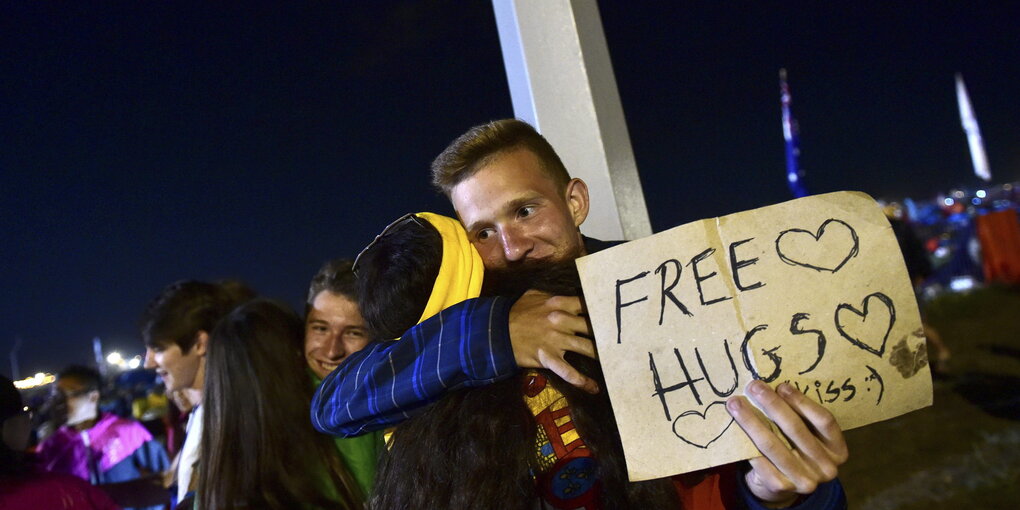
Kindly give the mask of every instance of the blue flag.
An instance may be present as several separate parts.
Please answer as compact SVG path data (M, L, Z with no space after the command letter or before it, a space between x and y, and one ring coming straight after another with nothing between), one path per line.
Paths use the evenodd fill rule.
M790 107L791 97L786 78L786 69L780 69L780 78L783 134L784 132L788 186L795 199L809 195L804 180L804 175L798 164L799 152L799 136L797 124L791 113Z

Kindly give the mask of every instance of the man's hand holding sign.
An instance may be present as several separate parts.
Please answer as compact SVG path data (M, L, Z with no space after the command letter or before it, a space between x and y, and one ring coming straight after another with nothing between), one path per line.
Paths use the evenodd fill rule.
M751 458L752 469L746 476L749 488L763 501L784 505L833 477L848 455L841 431L897 416L931 403L931 382L924 356L924 340L914 295L892 229L873 200L864 194L845 192L809 197L765 208L688 224L577 260L598 349L632 480L653 479Z

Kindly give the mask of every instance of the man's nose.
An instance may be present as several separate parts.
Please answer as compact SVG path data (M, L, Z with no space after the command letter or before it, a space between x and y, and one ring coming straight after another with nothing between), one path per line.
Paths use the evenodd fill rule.
M511 226L500 229L500 239L502 246L505 259L509 262L523 260L531 250L533 246L528 237L518 228Z
M143 368L147 369L151 369L158 368L154 360L154 353L151 348L146 348L143 366Z
M342 340L342 333L338 332L339 333L332 334L329 343L327 351L327 356L333 360L341 358L345 355L346 349Z

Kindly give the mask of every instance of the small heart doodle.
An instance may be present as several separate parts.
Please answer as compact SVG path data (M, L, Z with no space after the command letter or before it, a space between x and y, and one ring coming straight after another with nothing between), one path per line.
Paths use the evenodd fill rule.
M781 232L775 242L777 254L782 261L790 265L805 267L819 271L835 272L841 269L848 261L859 254L859 238L855 230L847 223L837 219L828 219L820 225L815 233L801 229L791 229Z
M716 401L708 405L702 414L695 410L686 411L677 417L673 423L673 432L680 439L693 446L704 449L721 437L732 424L734 420L725 409L725 401ZM720 406L712 412L716 405Z
M883 293L877 292L866 296L862 302L863 311L859 311L850 304L841 304L837 306L835 317L835 325L840 334L854 345L881 358L884 353L888 336L892 329L896 319L895 308L891 299ZM869 313L869 306L873 299L883 304L875 313Z

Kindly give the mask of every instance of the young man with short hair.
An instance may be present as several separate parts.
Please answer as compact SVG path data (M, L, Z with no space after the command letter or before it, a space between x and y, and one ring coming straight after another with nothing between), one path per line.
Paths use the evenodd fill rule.
M349 356L362 349L370 340L358 304L358 293L351 259L340 258L326 262L313 278L309 286L306 302L304 353L313 381L317 385ZM377 462L383 447L382 432L373 432L357 437L334 437L336 447L366 497L370 494L374 484Z
M239 304L254 297L255 293L239 282L233 281L215 283L187 280L170 284L149 304L142 318L142 335L146 348L144 368L155 369L163 380L168 393L181 390L195 407L189 418L184 443L176 461L177 502L183 500L192 488L194 468L198 458L203 413L201 405L205 380L205 360L210 333L219 321Z
M363 318L358 307L355 278L351 268L353 260L341 258L329 261L323 265L311 281L306 300L305 342L304 349L306 360L311 370L320 380L330 373L348 356L362 349L369 341Z

